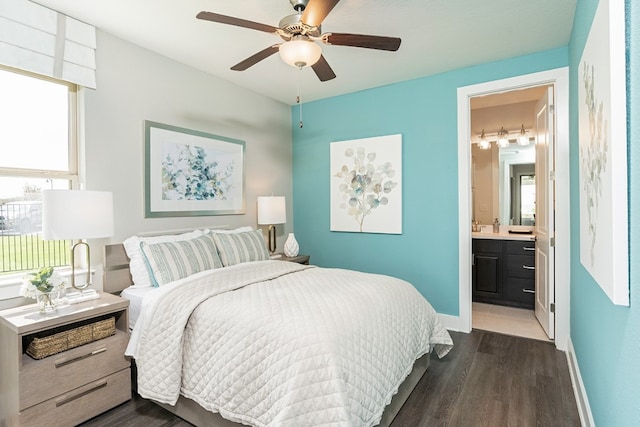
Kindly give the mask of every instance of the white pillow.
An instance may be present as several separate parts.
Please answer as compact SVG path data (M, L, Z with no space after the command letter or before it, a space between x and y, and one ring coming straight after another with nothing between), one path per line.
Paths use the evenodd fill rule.
M166 235L147 237L132 236L125 240L123 243L127 255L130 259L130 270L133 281L133 287L148 287L152 286L152 281L147 268L146 263L141 250L141 244L144 243L150 244L181 241L193 239L203 235L203 231L199 230L186 233L174 235Z

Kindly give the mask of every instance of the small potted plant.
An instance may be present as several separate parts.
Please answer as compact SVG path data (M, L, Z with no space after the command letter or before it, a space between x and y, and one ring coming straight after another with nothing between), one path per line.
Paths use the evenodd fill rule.
M60 297L60 293L65 287L65 283L61 276L55 272L53 267L45 267L36 272L30 273L24 279L21 289L21 295L27 298L31 298L36 299L38 305L41 313L47 313L55 311Z

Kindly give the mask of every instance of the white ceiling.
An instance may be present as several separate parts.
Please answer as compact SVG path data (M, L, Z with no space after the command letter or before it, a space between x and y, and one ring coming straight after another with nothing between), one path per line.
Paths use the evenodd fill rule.
M322 32L338 32L400 37L403 43L397 53L350 47L323 45L323 54L338 77L321 83L309 67L300 71L282 62L278 55L274 55L241 72L229 70L231 66L267 47L281 41L279 37L263 32L195 19L199 11L208 11L277 26L282 17L295 13L287 0L34 0L41 4L93 25L106 32L165 56L290 105L294 104L299 84L304 102L320 99L474 65L564 46L568 44L577 0L365 0L341 0L322 24Z

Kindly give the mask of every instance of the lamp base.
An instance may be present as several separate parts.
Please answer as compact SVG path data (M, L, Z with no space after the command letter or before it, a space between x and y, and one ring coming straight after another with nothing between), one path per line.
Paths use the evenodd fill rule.
M86 301L95 299L99 299L100 297L99 293L92 289L87 289L89 290L84 290L80 292L70 292L66 294L66 297L68 304L74 304Z

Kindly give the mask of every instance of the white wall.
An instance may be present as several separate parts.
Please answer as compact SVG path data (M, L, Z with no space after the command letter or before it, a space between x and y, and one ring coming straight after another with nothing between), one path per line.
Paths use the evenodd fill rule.
M112 238L92 242L92 262L98 269L94 283L101 287L101 266L104 244L120 242L134 233L221 225L232 226L250 225L256 227L256 197L260 195L283 195L287 197L288 225L278 227L278 247L281 251L287 233L293 230L292 215L292 148L290 107L184 65L99 31L97 35L97 90L84 90L84 156L86 163L84 182L86 189L114 191L115 234ZM144 119L242 140L246 142L245 161L246 215L144 219Z

